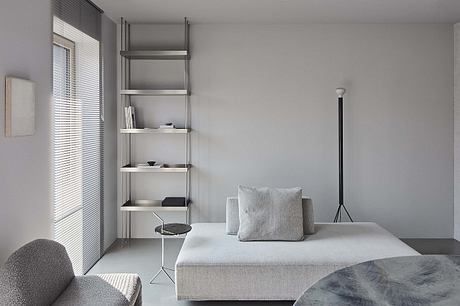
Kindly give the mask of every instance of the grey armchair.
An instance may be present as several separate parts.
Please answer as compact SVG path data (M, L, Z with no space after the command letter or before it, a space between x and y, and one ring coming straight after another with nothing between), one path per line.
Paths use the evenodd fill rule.
M54 241L43 239L38 239L25 245L12 254L0 269L0 305L137 305L141 305L141 282L138 274L106 274L83 276L75 276L70 260L64 246Z

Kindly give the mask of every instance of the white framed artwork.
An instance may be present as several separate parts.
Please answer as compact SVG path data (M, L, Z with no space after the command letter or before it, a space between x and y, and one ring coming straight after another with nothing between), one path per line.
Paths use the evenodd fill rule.
M7 137L26 136L33 135L35 131L35 83L31 81L13 77L6 77L5 84L5 136Z

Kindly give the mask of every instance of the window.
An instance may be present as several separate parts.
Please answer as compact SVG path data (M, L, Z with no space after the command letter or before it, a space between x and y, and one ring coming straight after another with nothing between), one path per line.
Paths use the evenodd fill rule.
M101 216L102 190L102 173L101 169L102 161L102 136L100 76L100 42L56 17L54 17L53 62L53 160L53 180L54 236L56 240L65 246L70 257L76 274L82 274L88 271L91 267L100 257Z

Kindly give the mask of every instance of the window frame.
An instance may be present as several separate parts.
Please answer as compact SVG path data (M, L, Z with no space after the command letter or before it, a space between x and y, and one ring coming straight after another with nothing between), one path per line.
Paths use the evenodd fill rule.
M58 34L54 33L53 34L53 44L66 49L69 51L69 61L67 69L71 70L70 71L70 84L69 88L70 92L70 97L74 100L76 96L75 90L76 86L75 56L76 52L75 51L75 42L68 39Z
M69 95L70 101L76 101L76 68L75 64L76 60L75 42L60 35L53 32L53 39L52 44L65 49L69 51L69 60L67 64L67 69L70 71L69 76ZM64 215L54 221L55 225L56 224L65 219L69 217L78 211L83 209L83 205L82 203L78 206L68 212ZM53 205L53 211L55 208ZM54 231L52 235L55 235Z

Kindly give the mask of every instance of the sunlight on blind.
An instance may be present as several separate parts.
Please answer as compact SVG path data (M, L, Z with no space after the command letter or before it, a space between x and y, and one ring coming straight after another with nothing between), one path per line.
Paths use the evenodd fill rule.
M101 141L102 137L100 113L100 42L58 18L54 16L53 29L55 34L53 49L53 160L54 190L53 194L54 214L54 235L56 240L65 246L70 257L76 274L85 273L100 257L101 181Z

